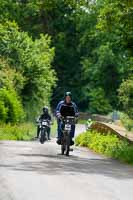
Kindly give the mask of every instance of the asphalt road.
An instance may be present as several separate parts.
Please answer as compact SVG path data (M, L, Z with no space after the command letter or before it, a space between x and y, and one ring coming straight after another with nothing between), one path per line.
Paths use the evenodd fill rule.
M54 138L53 140L42 145L38 141L28 142L0 141L0 200L69 200L67 199L74 200L133 200L133 167L121 163L96 154L84 148L73 147L75 151L71 152L71 157L67 157L60 155L60 146L56 145ZM78 127L77 132L78 133L85 127Z

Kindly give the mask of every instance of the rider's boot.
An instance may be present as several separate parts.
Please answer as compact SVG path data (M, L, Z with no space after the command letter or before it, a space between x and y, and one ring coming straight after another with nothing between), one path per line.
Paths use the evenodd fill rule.
M70 141L70 146L74 145L74 140L73 142L72 137Z
M59 137L56 142L58 145L61 145L61 139Z

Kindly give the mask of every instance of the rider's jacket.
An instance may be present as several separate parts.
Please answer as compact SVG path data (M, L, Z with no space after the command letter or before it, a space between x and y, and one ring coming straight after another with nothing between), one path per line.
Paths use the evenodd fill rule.
M68 104L64 101L60 101L57 106L56 111L56 116L58 117L60 115L64 117L69 116L78 116L79 115L77 106L76 105L74 102L72 102Z

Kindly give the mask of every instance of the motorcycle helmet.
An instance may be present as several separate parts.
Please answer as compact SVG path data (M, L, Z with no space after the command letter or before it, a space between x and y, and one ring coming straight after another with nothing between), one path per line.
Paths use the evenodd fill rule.
M44 114L48 113L48 108L49 107L45 106L43 108L43 113L46 113Z
M65 93L65 99L68 95L69 96L72 98L72 93L69 91Z

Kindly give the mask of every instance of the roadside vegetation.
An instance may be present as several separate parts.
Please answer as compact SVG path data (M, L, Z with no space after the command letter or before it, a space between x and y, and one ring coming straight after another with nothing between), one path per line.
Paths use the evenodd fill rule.
M53 123L51 127L51 137L56 137L57 135L57 122L55 118L53 121Z
M86 124L87 120L83 119L81 119L77 122L80 124Z
M36 136L36 128L34 124L30 123L23 123L19 125L17 124L18 125L6 124L2 124L0 127L0 140L21 140L28 141L32 139L32 138Z
M52 68L51 64L53 60L54 54L54 48L51 47L51 38L47 35L40 35L40 37L35 40L25 32L21 31L18 26L16 22L11 22L7 20L6 22L0 23L0 139L7 140L31 140L36 133L35 126L32 122L34 122L36 118L40 113L44 105L49 105L53 87L55 86L55 81L56 79L55 72Z
M95 131L88 131L78 136L75 141L77 146L78 145L81 146L86 147L98 153L100 153L112 158L119 159L117 160L123 161L130 164L133 164L133 145L131 145L126 141L120 139L115 135L110 133L105 135L106 134L102 134Z
M0 124L0 140L16 140L29 141L34 139L36 135L37 129L36 124L31 122L24 122L26 123L16 124L14 125L9 123L7 124ZM51 128L51 137L56 137L57 128L57 124L55 119Z
M120 119L122 124L126 129L132 133L133 133L133 119L132 119L125 113L120 113Z

